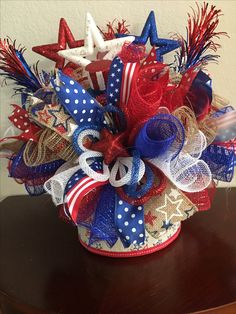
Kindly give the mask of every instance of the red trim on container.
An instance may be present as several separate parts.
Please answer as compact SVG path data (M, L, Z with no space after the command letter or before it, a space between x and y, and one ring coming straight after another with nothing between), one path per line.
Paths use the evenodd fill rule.
M181 230L181 225L177 230L173 236L163 243L150 248L141 250L126 252L115 252L103 250L100 250L93 247L89 246L86 244L79 238L80 243L89 251L96 254L100 255L105 256L116 258L135 257L150 254L163 249L173 242L178 236Z

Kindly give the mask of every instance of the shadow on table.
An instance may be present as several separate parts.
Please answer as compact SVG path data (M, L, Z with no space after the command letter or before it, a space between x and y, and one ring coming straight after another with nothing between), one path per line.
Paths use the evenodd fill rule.
M230 269L234 275L235 267L235 255L230 247L221 236L209 228L207 235L204 229L198 225L184 226L182 234L171 246L160 252L148 256L125 259L115 259L93 255L83 249L82 253L70 268L54 272L47 285L45 297L51 308L56 310L60 313L70 314L83 313L120 314L129 313L144 314L187 313L208 308L230 302L235 299L235 278L227 278ZM222 258L217 258L223 253L225 264L222 264ZM223 292L227 290L227 295Z

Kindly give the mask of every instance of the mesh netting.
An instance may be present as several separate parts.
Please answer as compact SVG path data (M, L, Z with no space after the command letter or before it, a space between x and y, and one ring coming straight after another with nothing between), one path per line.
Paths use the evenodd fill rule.
M195 192L204 190L208 186L211 181L211 172L208 166L205 161L199 159L203 150L206 148L206 139L203 133L195 128L195 132L193 136L184 140L184 137L181 132L181 127L178 127L178 132L175 139L174 143L169 147L172 149L167 149L165 153L158 157L150 160L153 164L163 171L164 174L180 189L187 192ZM178 119L174 120L172 117L171 120L177 127L178 124L182 125ZM174 116L169 115L165 115L169 118Z
M142 157L154 158L167 153L168 150L168 158L165 154L165 158L174 159L182 148L184 141L184 130L182 125L177 118L172 115L168 114L158 114L157 116L149 120L140 131L135 141L135 145Z
M45 182L44 187L48 194L50 194L55 205L57 206L61 204L63 204L64 198L64 191L67 184L67 183L73 174L81 168L78 164L74 164L71 162L66 162L58 169L54 176L47 181Z
M212 173L212 177L217 180L226 181L224 182L229 182L232 180L234 172L234 165L235 157L233 148L232 150L216 145L211 145L207 147L207 149L203 151L202 155L202 159L207 163Z
M210 185L205 189L203 191L192 193L184 192L185 195L189 198L192 203L196 205L199 211L203 211L208 210L211 206L212 201L215 193L216 187L214 181L212 181Z
M24 161L23 155L24 153L25 145L23 145L23 146L18 154L18 155L12 157L12 161L10 171L10 176L15 178L18 179L29 179L27 180L35 179L48 176L53 175L56 171L64 162L63 160L55 160L51 162L42 164L40 165L31 167L26 165Z

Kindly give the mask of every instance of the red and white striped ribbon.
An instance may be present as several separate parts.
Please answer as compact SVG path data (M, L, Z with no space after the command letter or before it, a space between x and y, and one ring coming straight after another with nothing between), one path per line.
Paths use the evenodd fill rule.
M222 128L229 127L236 124L236 111L233 111L226 113L220 117L215 120L216 122L216 126L217 124L218 128Z
M107 181L101 182L95 180L87 176L83 178L67 192L66 199L66 201L70 215L73 221L76 223L76 221L79 209L80 204L85 195L89 193L92 190L100 186L107 184Z
M217 126L218 129L229 128L227 127L235 126L236 124L236 111L231 111L227 113L226 113L221 116L217 118L210 119L209 122L210 125L214 125Z
M132 85L132 80L136 72L139 68L139 63L126 63L124 66L122 82L121 93L121 99L123 104L127 104L129 99L130 94Z

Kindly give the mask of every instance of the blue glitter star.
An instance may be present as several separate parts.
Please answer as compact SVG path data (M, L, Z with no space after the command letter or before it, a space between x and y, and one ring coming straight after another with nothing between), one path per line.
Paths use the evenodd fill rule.
M157 61L163 61L163 55L170 52L179 47L179 45L180 45L178 41L174 40L159 38L158 37L156 23L154 11L151 11L147 19L141 34L140 36L135 36L135 40L134 43L139 44L146 44L149 38L150 40L150 44L159 48L157 49L156 50L156 55Z
M158 37L156 23L154 11L151 11L147 19L140 36L135 36L135 40L134 43L137 44L145 45L149 39L152 46L158 47L158 49L156 49L156 60L162 62L163 60L163 55L168 53L176 49L180 46L180 43L176 40L167 39L161 38ZM120 34L117 36L121 36Z

